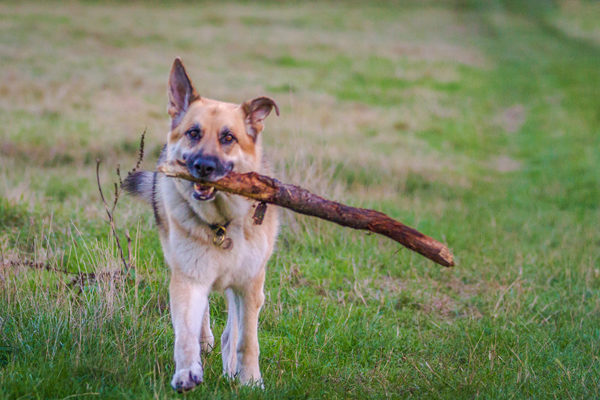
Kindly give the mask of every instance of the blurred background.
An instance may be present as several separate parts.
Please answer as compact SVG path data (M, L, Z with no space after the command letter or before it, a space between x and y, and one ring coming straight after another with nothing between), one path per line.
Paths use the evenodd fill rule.
M277 249L269 265L259 335L266 392L242 388L221 378L219 349L205 358L205 384L191 396L229 397L379 397L590 398L599 396L600 246L598 235L600 184L600 3L596 1L446 1L202 2L1 2L0 12L0 397L58 398L73 395L146 398L170 396L172 330L168 313L167 274L150 209L123 196L113 213L120 238L135 269L127 278L112 279L100 274L121 269L121 262L96 185L96 159L101 159L100 179L110 202L118 164L123 175L135 165L141 132L146 131L145 169L153 169L168 130L166 81L174 57L181 56L201 96L239 103L262 94L276 99L282 115L268 117L263 140L276 177L351 205L378 209L450 245L459 266L445 270L388 240L286 213ZM219 336L225 320L223 299L215 294L213 309L215 336ZM84 281L82 272L98 278Z

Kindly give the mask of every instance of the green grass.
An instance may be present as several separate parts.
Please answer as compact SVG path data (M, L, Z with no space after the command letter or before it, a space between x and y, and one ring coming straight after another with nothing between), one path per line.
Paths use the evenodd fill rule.
M600 398L600 168L600 37L598 4L581 0L560 2L472 1L416 3L261 3L186 4L14 3L0 5L0 299L0 398L448 398ZM247 388L221 377L220 347L204 358L205 384L180 397L171 388L173 335L168 310L168 275L150 210L128 198L121 198L115 213L121 241L128 231L133 240L131 256L136 268L127 278L72 285L76 273L111 271L122 267L95 184L95 159L102 158L101 177L108 194L117 164L125 171L134 165L139 134L147 128L146 169L153 166L167 129L166 80L173 57L182 56L201 95L237 102L265 93L276 98L283 116L268 119L264 142L278 177L347 203L378 209L449 244L458 259L457 267L445 270L387 240L308 218L286 216L275 254L269 263L259 333L265 391ZM216 293L212 299L213 330L218 338L225 324L224 299Z

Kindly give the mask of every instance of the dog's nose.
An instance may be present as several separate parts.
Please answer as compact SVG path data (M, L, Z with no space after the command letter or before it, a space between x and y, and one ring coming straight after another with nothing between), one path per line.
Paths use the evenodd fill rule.
M199 157L194 161L192 166L195 173L199 178L206 178L213 174L217 168L217 162L214 158L210 157Z

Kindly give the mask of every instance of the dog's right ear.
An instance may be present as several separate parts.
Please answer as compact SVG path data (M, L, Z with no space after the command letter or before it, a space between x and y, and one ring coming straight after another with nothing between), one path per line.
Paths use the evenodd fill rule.
M181 121L191 103L196 100L200 99L200 97L194 88L187 74L181 59L178 56L174 61L169 78L169 88L168 95L169 101L168 112L171 118L171 129L175 128Z

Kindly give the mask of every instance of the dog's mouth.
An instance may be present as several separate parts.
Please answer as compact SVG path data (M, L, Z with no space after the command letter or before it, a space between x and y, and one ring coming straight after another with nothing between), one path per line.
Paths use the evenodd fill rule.
M206 185L202 185L194 182L193 187L193 196L195 200L203 201L212 200L215 196L217 191L214 187Z

